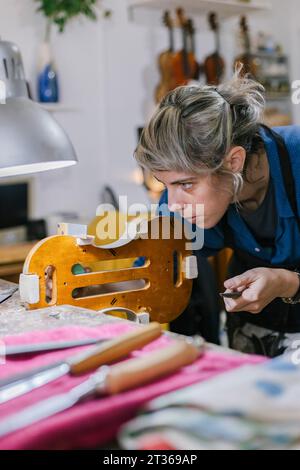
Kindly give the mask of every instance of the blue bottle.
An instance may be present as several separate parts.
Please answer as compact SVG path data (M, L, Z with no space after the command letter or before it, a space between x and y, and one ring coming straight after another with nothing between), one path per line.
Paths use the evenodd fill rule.
M49 43L43 43L41 47L40 54L39 68L38 79L38 96L39 102L46 103L55 103L59 102L59 85L57 73L51 56L50 46Z

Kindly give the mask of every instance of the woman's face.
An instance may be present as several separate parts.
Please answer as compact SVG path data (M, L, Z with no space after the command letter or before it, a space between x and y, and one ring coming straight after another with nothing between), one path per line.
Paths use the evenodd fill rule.
M216 175L191 175L184 173L169 171L159 171L154 173L155 178L164 184L168 191L168 206L170 211L174 212L178 212L186 219L202 228L208 229L216 226L223 216L232 202L232 197L231 188L232 180Z

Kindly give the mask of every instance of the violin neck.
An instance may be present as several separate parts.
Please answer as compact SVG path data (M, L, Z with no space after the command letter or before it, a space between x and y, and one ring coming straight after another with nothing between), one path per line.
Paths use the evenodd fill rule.
M174 32L172 27L170 27L169 30L169 48L170 52L174 52Z
M191 32L189 36L190 36L190 48L191 52L195 55L196 50L195 43L195 36L193 32Z
M216 52L217 55L220 55L220 34L219 30L216 30L215 35Z
M182 27L183 39L183 52L182 50L183 66L184 74L187 79L190 77L190 70L188 56L188 35L187 30L185 26Z
M245 51L246 55L251 55L251 45L250 38L248 33L245 33L244 37Z

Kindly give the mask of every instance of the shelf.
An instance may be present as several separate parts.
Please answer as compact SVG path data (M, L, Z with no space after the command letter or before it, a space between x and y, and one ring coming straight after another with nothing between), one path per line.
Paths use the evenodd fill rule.
M277 93L269 94L267 92L266 96L266 100L269 101L286 101L291 99L291 95L289 94L284 93L284 94Z
M133 9L142 7L147 8L160 9L170 8L174 9L183 5L186 10L190 10L200 14L206 14L212 11L216 11L221 18L237 16L254 12L260 12L272 9L271 8L271 3L264 1L260 2L256 1L246 2L234 0L184 0L184 2L181 0L128 0L128 6Z
M282 53L274 52L268 52L256 51L258 52L251 54L255 57L265 59L270 59L287 60L288 58L288 56Z
M78 110L74 107L69 106L59 103L42 103L38 102L38 103L41 107L49 112L55 113L58 112L75 112Z
M261 76L260 80L284 80L288 81L290 80L288 75L277 75L265 74Z

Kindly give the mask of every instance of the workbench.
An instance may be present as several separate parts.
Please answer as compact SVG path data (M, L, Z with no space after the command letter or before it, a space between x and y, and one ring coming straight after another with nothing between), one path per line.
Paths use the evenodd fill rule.
M25 305L20 300L19 292L17 290L11 298L0 304L0 338L9 335L21 334L26 332L42 330L53 329L70 325L75 326L95 327L109 323L124 322L128 323L128 320L118 318L99 312L92 311L88 309L70 306L58 306L42 309L29 311L25 309ZM209 343L206 343L206 349L226 352L235 355L240 355L243 353ZM15 286L15 284L0 279L0 289L10 285Z
M247 356L218 346L207 344L205 355L194 362L193 366L161 379L152 384L145 385L142 389L138 388L112 397L107 397L98 402L81 403L80 408L67 410L63 417L67 417L66 423L60 429L61 416L52 417L57 427L49 429L53 421L45 420L32 426L38 429L38 433L16 433L12 438L2 439L0 443L0 449L47 449L94 448L113 449L119 446L115 440L121 426L133 418L139 409L143 407L148 401L182 387L188 386L245 364L255 364L263 359ZM0 338L10 337L27 333L34 339L41 336L45 338L45 330L63 330L78 326L83 333L87 334L86 330L94 327L99 333L99 326L107 330L120 332L127 329L130 321L110 316L99 312L67 305L57 306L36 310L27 311L19 296L17 291L0 305ZM58 392L57 386L64 394L69 387L68 380L76 381L78 378L66 378L46 385L40 389L32 392L34 399L42 400ZM27 395L16 400L15 405L20 411L23 406L32 406L31 397ZM16 288L15 284L0 280L0 293L12 286ZM16 411L7 404L3 409L9 414ZM62 353L55 352L55 362L60 359ZM38 359L34 356L27 359L32 364ZM14 360L10 360L10 367L18 367ZM162 337L158 340L165 344L166 339ZM91 433L91 424L95 429ZM71 418L72 425L67 424ZM83 408L85 413L80 414ZM88 445L85 439L89 438ZM96 425L101 421L101 426Z
M91 327L114 322L127 322L127 320L112 317L102 313L75 307L61 306L30 311L26 311L25 307L20 300L19 292L17 290L10 299L6 300L3 304L0 304L0 337L11 335L19 334L31 331L51 329L71 325L86 326ZM14 284L0 279L0 289Z

